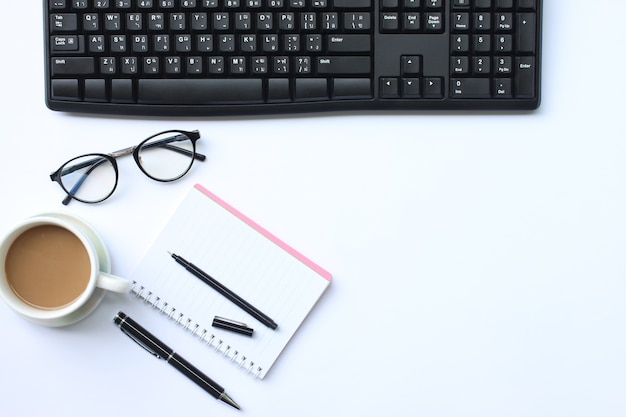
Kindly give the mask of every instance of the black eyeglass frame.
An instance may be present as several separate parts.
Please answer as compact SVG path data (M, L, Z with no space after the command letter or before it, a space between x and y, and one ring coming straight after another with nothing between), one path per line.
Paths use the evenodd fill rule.
M50 174L50 180L57 182L67 195L62 203L67 206L73 199L84 203L91 204L99 203L109 198L115 191L117 187L119 176L119 171L116 158L127 155L132 154L135 161L138 167L145 175L153 180L160 182L172 182L181 178L187 174L191 168L194 160L203 161L207 158L205 155L196 152L196 143L201 137L199 130L190 131L178 130L167 130L155 134L143 140L137 145L112 152L108 154L96 153L91 153L78 156L71 159L62 164L57 170ZM176 139L177 135L167 138L149 145L150 147L157 146L163 146L173 151L191 156L191 162L185 171L176 177L165 179L152 176L143 168L139 154L140 150L145 148L143 145L157 136L169 134L181 134L187 137L192 143L192 149L191 151L173 146L170 143ZM90 173L104 162L109 162L113 167L115 174L115 182L110 192L105 196L98 200L85 200L75 196L76 192ZM62 176L91 165L92 166L74 186L71 190L67 190L62 181ZM70 167L69 171L63 169L72 161L89 156L96 158L100 158L102 162L96 162L91 160Z

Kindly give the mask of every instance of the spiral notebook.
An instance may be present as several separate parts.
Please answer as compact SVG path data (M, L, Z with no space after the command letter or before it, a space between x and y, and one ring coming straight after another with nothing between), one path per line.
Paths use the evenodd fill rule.
M167 320L185 328L188 333L255 377L263 379L282 351L331 282L332 275L202 186L197 184L190 190L140 262L133 278L132 293ZM176 253L191 262L274 320L278 326L276 330L268 328L175 262L169 253ZM212 322L215 315L246 324L254 330L252 338L213 327Z

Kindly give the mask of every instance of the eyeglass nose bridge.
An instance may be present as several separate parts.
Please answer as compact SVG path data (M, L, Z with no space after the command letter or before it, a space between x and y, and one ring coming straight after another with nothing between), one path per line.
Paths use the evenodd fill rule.
M137 147L138 146L132 146L112 152L108 154L112 157L115 158L131 154L134 152Z

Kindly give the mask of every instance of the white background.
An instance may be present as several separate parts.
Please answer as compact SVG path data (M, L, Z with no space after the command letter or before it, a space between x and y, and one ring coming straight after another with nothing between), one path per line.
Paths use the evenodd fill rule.
M166 128L200 129L200 150L209 156L181 182L167 185L152 182L140 173L131 159L121 159L121 182L115 195L103 205L70 204L66 210L89 221L105 239L113 260L113 273L128 277L171 212L194 183L201 183L331 272L333 283L264 381L255 381L170 324L150 329L224 386L243 409L240 413L214 400L165 363L155 360L120 333L110 320L119 309L150 323L152 313L126 296L108 294L95 313L76 325L54 330L28 323L0 303L0 416L154 416L177 415L320 416L327 415L392 416L569 417L626 415L626 302L626 146L623 127L626 59L623 46L626 3L616 0L544 2L543 92L541 109L531 114L447 113L355 113L201 119L110 117L64 114L46 110L43 99L41 1L5 1L2 5L0 83L2 89L0 171L2 199L1 231L28 215L61 208L62 192L47 176L63 162L77 154L118 150Z

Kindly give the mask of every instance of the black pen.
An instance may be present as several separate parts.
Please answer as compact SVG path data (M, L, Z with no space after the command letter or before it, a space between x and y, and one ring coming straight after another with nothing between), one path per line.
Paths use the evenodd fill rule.
M184 267L188 271L220 293L222 295L258 320L266 326L274 330L279 326L269 317L253 306L249 303L196 266L177 255L169 252L173 259Z
M226 403L240 410L240 406L236 403L228 396L223 388L183 358L153 335L120 310L114 318L114 323L117 324L124 333L154 356L167 362L189 378L213 397Z

